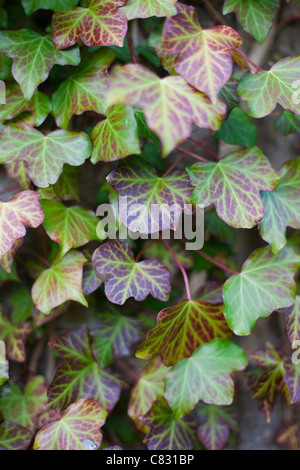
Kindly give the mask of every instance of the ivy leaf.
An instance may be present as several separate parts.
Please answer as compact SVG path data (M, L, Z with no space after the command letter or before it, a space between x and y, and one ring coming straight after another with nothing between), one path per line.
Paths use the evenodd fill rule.
M124 385L120 378L109 369L105 368L99 368L92 351L92 342L86 327L81 327L80 329L67 334L55 337L50 341L49 346L54 349L65 362L56 369L55 376L48 389L49 406L56 408L64 408L80 398L90 398L96 400L107 412L111 411L120 397L121 387Z
M47 425L37 433L34 444L34 450L88 450L96 450L100 447L102 440L102 434L100 429L106 421L107 413L96 401L88 399L80 399L75 403L71 404L62 414L59 420L53 422Z
M108 175L106 179L122 199L119 199L119 216L124 225L134 232L139 232L143 234L154 233L166 229L176 230L186 203L190 205L190 199L193 189L190 183L188 175L183 171L174 171L165 177L159 177L154 167L139 158L132 157L121 163L119 167ZM153 205L160 206L161 210L160 214L153 210Z
M79 38L88 46L109 46L113 45L122 47L127 31L127 22L125 14L118 8L124 5L125 0L88 0L88 8L75 7L71 10L64 12L55 12L52 19L53 39L53 43L57 49L64 49L75 44Z
M300 296L296 296L294 305L288 308L282 310L286 315L286 332L288 337L291 344L294 344L294 342L298 341L300 337Z
M56 183L63 169L65 163L76 166L83 164L86 159L90 156L92 149L91 143L87 135L82 132L78 133L61 130L54 131L46 136L37 130L28 127L21 129L15 126L9 126L1 133L0 138L1 163L13 163L19 161L26 161L28 167L29 175L33 182L39 187L45 188L52 184Z
M11 421L5 421L0 424L0 450L26 450L29 446L31 442L32 438L32 433L31 431L16 423Z
M243 28L249 33L261 44L264 42L271 28L274 17L274 10L280 6L276 0L225 0L223 10L223 14L225 15L235 10L239 21Z
M202 345L211 341L215 338L231 338L231 333L223 315L223 303L213 304L199 300L190 301L188 300L182 300L178 305L162 310L157 317L157 326L152 330L148 332L146 340L138 349L136 356L141 359L149 359L154 356L160 354L163 362L168 366L175 364L182 359L189 357Z
M0 259L0 267L5 271L8 273L11 273L13 265L15 255L18 250L22 245L23 243L23 239L17 239L10 250Z
M35 125L38 127L43 123L48 115L52 109L51 103L49 97L43 93L36 91L28 102L25 98L21 90L17 84L12 84L6 88L6 104L0 108L0 121L3 121L12 119L24 112L29 111L31 112L34 119Z
M105 101L108 83L108 74L107 70L116 56L111 50L102 48L98 51L87 54L83 57L79 67L76 67L71 73L69 78L62 83L52 97L53 114L56 120L57 126L67 129L71 115L80 115L86 111L94 111L101 114L105 114L107 108Z
M142 422L141 418L151 409L152 405L159 397L163 397L165 385L164 384L164 379L168 368L162 364L160 358L156 357L145 367L138 381L132 389L130 400L128 407L128 414L135 423L138 429L143 432L146 432L150 429Z
M292 305L294 301L296 293L296 285L294 281L294 276L300 262L300 258L291 247L286 247L275 256L269 247L259 249L252 253L243 266L240 274L234 275L226 281L223 292L225 317L230 327L236 335L249 335L257 319L268 316L275 310Z
M292 404L296 403L300 401L300 365L293 364L290 362L286 362L284 365L285 370L284 381L286 385L288 388L290 395L290 400Z
M37 376L30 380L26 385L23 394L17 385L12 383L11 386L11 391L0 399L0 403L1 411L5 420L9 420L19 424L33 432L37 430L39 415L47 410L47 387L42 376Z
M33 309L33 304L30 290L26 287L23 286L13 292L10 297L10 302L12 307L11 316L12 324L16 324L22 321L25 321L32 317Z
M149 450L193 450L193 445L194 433L191 425L186 418L176 420L168 404L163 397L161 397L153 403L151 410L142 418L143 423L151 429L145 437L144 441L147 445Z
M247 366L247 357L241 348L226 339L215 339L209 343L203 345L193 353L191 357L187 359L183 359L170 369L166 376L166 389L165 396L173 411L175 419L183 416L193 409L197 403L201 400L207 404L224 405L231 405L234 393L234 383L230 375L233 371L242 370Z
M73 300L78 302L87 307L88 306L87 302L82 293L82 277L83 265L86 261L86 259L82 253L72 250L66 254L63 258L57 259L53 262L52 266L41 274L35 282L32 288L32 298L36 307L43 313L48 313L54 308L62 304L68 300Z
M275 123L274 128L278 130L285 136L286 136L292 133L300 132L300 115L297 115L292 112L288 111L283 111L283 112L278 118Z
M173 16L177 14L177 10L175 4L176 0L127 0L126 6L123 7L122 10L125 14L128 20L131 20L137 18L148 18L153 16L158 17Z
M249 114L256 118L261 118L270 114L275 108L278 102L284 109L294 112L299 116L299 106L297 98L297 87L294 83L299 79L300 61L300 56L285 58L276 63L269 71L258 72L257 74L248 74L241 79L238 86L238 93L249 105Z
M22 5L25 11L28 16L35 12L36 10L41 9L57 11L62 11L67 10L74 7L78 2L78 0L21 0Z
M128 244L117 241L111 241L104 244L97 249L93 256L93 262L96 273L106 275L105 282L105 293L107 297L111 302L122 306L128 298L133 297L138 301L142 301L150 294L155 298L164 301L168 300L170 293L170 288L169 274L166 267L157 260L145 260L137 263Z
M42 209L38 201L40 197L40 195L33 191L24 191L19 193L8 201L4 202L0 201L0 230L1 234L0 249L0 259L11 250L17 239L23 238L26 234L25 226L36 228L43 222L44 216Z
M290 450L300 450L300 428L298 423L291 423L284 427L280 432L278 438L278 442L279 444L287 446Z
M63 168L63 172L61 174L59 178L53 187L54 191L59 198L66 201L73 200L79 201L80 197L79 195L80 189L80 181L79 183L80 170L78 167L74 167L67 164L65 164Z
M221 160L217 163L211 162L200 162L187 169L192 185L196 187L192 195L192 202L195 204L203 204L205 208L214 203L219 217L229 225L235 228L252 228L261 220L264 214L264 209L260 194L260 191L273 191L279 183L279 178L269 161L257 147L253 147L244 151L232 153Z
M62 256L72 248L76 248L86 244L90 241L97 239L96 228L99 221L94 212L91 211L78 206L66 207L63 203L45 199L40 201L45 215L43 225L49 237L60 245L60 255Z
M128 106L117 105L107 109L107 119L101 122L94 128L92 133L93 147L93 151L91 161L95 164L101 161L109 162L121 159L133 154L141 154L139 143L138 128L132 108Z
M114 358L125 356L130 354L130 347L140 339L141 335L141 323L138 319L125 316L114 312L113 314L105 313L106 314L97 315L97 319L96 323L93 327L94 349L99 366L105 366L110 365Z
M6 349L5 344L1 339L0 341L0 386L4 384L9 378L9 364L7 359L6 358Z
M91 253L87 250L84 250L83 253L87 260L87 261L84 266L83 270L83 274L82 285L83 295L86 296L90 294L100 287L104 279L104 276L100 275L98 275L93 266Z
M8 358L13 361L20 362L24 362L26 358L26 352L25 345L27 338L32 331L32 328L30 324L22 321L15 325L12 323L0 312L0 340L4 340L6 347L6 353Z
M300 157L285 163L278 172L280 179L280 184L272 193L262 193L262 199L264 207L264 216L259 224L259 228L260 234L264 240L270 244L274 253L278 253L286 244L286 227L289 226L300 230Z
M145 250L143 254L147 259L157 259L167 266L168 270L170 274L170 280L174 279L179 269L179 268L172 255L162 242L158 241L154 243L150 241L148 245L146 245ZM185 269L191 269L194 264L194 260L191 252L187 251L178 243L173 243L172 248L175 253L177 258Z
M207 405L201 404L197 411L197 421L199 421L199 426L197 430L197 434L198 438L207 450L221 450L227 442L231 431L238 432L237 412L231 407L223 407L212 405Z
M0 31L0 53L13 59L12 73L14 78L20 86L26 99L29 100L32 96L37 86L46 80L50 71L55 64L64 65L78 65L80 61L80 56L78 48L66 51L57 51L52 43L51 34L44 37L33 31L24 29L16 31Z
M241 108L237 107L232 110L227 120L224 122L220 131L216 132L213 137L224 141L232 145L241 145L247 148L254 147L257 143L257 131L255 126L251 120L248 116Z
M226 83L231 78L233 67L232 51L236 49L242 45L242 39L238 33L230 27L224 26L218 26L209 29L203 30L198 21L197 9L177 2L177 15L167 19L164 25L162 46L167 53L178 54L174 63L174 69L178 73L191 85L197 89L207 94L213 102L217 102L219 93Z
M119 104L131 105L137 108L141 108L145 115L148 127L159 136L163 147L162 151L164 158L175 148L177 144L184 141L190 136L192 129L192 123L200 127L218 130L225 115L226 105L219 100L213 105L207 96L193 88L182 78L178 76L171 76L161 79L149 70L141 65L128 64L122 67L116 66L111 74L111 83L108 96L108 105Z
M28 170L25 162L23 161L19 161L14 163L9 164L5 164L5 169L8 177L16 182L22 190L26 190L30 189L31 185L31 181L28 174Z

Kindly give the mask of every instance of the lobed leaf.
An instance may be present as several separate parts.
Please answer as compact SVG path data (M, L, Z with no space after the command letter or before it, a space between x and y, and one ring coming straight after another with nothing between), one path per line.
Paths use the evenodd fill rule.
M198 438L207 450L221 450L228 440L231 431L238 432L238 418L235 409L231 407L223 407L212 405L201 404L197 410L197 421L199 421L199 425L197 431L197 436Z
M0 450L26 450L29 446L31 442L32 438L32 433L31 431L16 423L11 421L3 421L0 425Z
M176 3L177 0L127 0L126 5L122 9L126 16L129 21L136 18L148 18L153 16L158 17L172 16L177 14Z

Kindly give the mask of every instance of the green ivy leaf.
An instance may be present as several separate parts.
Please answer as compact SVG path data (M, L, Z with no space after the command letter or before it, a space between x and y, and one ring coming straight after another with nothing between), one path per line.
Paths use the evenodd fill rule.
M33 310L33 304L30 290L26 287L21 287L16 290L11 294L10 298L10 302L12 306L11 317L13 324L17 324L20 322L28 320L32 316Z
M194 352L190 358L179 361L175 366L171 368L166 377L166 389L165 396L173 411L175 419L183 416L193 409L197 403L201 400L207 404L224 405L229 405L233 402L234 388L234 383L230 375L233 371L242 370L246 367L248 362L245 354L241 348L226 339L215 339L209 343L202 345L199 349Z
M78 2L78 0L21 0L22 5L25 11L28 16L35 12L36 10L41 9L58 11L62 11L70 9L74 7Z
M24 29L16 31L0 31L0 53L13 59L13 64L12 73L15 79L20 86L26 99L29 100L32 96L37 86L46 80L52 67L56 64L63 65L78 65L80 61L79 48L66 51L57 51L54 46L50 35L43 37L33 31Z
M237 107L232 110L227 120L223 123L222 127L219 131L214 134L214 138L222 140L229 144L234 145L241 145L247 148L254 147L257 143L257 131L255 126L251 120L248 116L242 109Z
M235 10L239 21L243 28L249 33L261 44L264 42L271 28L274 17L274 9L279 8L279 3L275 0L225 0L223 10L223 14L225 15Z
M300 132L300 115L297 115L290 111L283 111L283 112L278 118L275 123L274 128L278 130L285 136L286 136L292 133Z
M41 429L37 434L34 443L34 450L96 450L100 447L102 440L102 434L100 429L106 421L107 413L96 401L88 399L80 399L75 403L71 404L62 414L59 420L52 422Z
M86 259L82 253L73 250L69 252L62 258L55 260L50 268L42 272L42 273L35 282L32 288L32 298L36 307L43 313L48 313L54 308L62 304L68 300L73 300L78 302L87 307L88 306L87 302L82 293L82 275L83 265L86 261Z
M99 123L93 130L92 136L93 144L93 151L91 161L95 164L101 161L109 162L122 159L133 154L140 154L141 152L139 144L138 129L132 108L128 106L117 105L107 109L107 119Z
M20 362L24 362L26 358L26 352L25 345L27 338L32 331L32 326L28 323L23 321L16 324L11 323L0 310L0 340L4 341L6 346L6 353L8 358L13 361Z
M175 4L176 0L127 0L126 6L123 7L122 10L125 14L128 20L131 20L137 18L148 18L153 16L158 17L173 16L177 14L177 10Z
M224 286L223 295L225 307L224 312L227 322L236 335L249 335L257 319L269 316L274 310L292 305L294 301L296 293L296 285L294 279L295 274L300 262L300 258L291 247L286 247L275 256L269 247L259 249L252 253L243 266L240 274L235 275L228 279Z

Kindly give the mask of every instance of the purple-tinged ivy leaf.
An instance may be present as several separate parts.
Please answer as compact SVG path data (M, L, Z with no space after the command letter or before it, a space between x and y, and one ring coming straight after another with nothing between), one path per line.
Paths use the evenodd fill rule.
M205 208L214 203L219 217L229 225L235 228L252 228L261 220L264 214L264 209L260 194L260 191L273 191L279 183L279 177L271 165L269 161L256 146L246 150L233 153L220 160L218 163L210 162L200 162L192 166L187 169L192 185L196 187L192 195L191 201L195 204L203 204Z
M64 411L59 419L47 425L37 433L34 443L34 450L96 450L100 447L102 440L102 434L100 429L106 421L107 413L96 401L89 399L81 399L72 404Z
M81 398L89 398L97 401L107 412L111 411L119 399L121 390L124 384L117 374L106 368L99 368L92 350L93 344L87 329L84 325L78 330L59 336L53 337L49 344L50 347L55 350L65 362L56 369L54 378L48 389L49 406L63 409L75 401Z
M293 364L292 362L286 361L284 365L285 372L284 381L286 385L288 388L290 395L290 400L292 404L296 403L300 401L300 364ZM299 341L299 336L298 339Z
M70 250L63 258L57 259L53 262L50 268L42 272L35 282L32 288L32 298L36 307L43 313L50 313L51 310L69 300L73 300L78 302L87 307L88 305L86 300L82 292L82 280L83 264L87 261L83 254L74 250Z
M162 396L153 403L151 410L142 418L142 421L150 430L145 437L144 442L146 443L149 450L189 450L193 450L194 432L193 427L186 418L176 419L173 414L168 404Z
M217 338L209 343L203 345L188 358L180 361L167 372L166 379L166 388L165 397L172 409L175 418L179 418L185 415L193 409L200 400L204 401L206 404L225 405L229 405L233 402L234 388L234 383L231 377L233 371L243 370L247 365L248 361L244 351L238 346L226 339L221 339Z
M80 61L80 56L78 48L66 51L57 51L54 46L50 35L43 37L37 33L30 30L23 29L15 31L0 31L0 53L13 59L12 73L15 79L20 86L26 99L30 100L37 86L46 80L50 71L55 64L64 65L78 65Z
M196 412L196 419L199 423L197 431L197 436L198 438L207 450L222 450L230 435L231 431L238 432L239 428L238 423L237 411L232 407L224 407L212 405L198 404Z
M24 362L26 358L26 352L25 345L27 338L32 331L32 327L29 323L22 321L15 325L8 320L0 310L0 340L4 340L6 347L6 353L8 358L13 361L20 362Z
M278 102L284 109L293 112L299 116L300 112L298 98L299 92L295 83L299 80L300 66L300 55L293 57L288 57L283 59L278 62L268 71L259 72L255 74L248 74L241 79L238 86L238 94L249 104L249 113L252 117L261 118L270 114L275 108Z
M6 271L7 273L11 273L15 255L18 250L22 245L23 243L23 239L21 238L22 239L17 239L10 250L0 259L0 267Z
M264 208L264 215L259 224L259 231L263 239L271 245L272 251L276 254L283 248L286 243L286 227L289 226L300 230L300 158L296 158L285 163L278 172L280 179L280 183L275 190L269 193L262 192L262 200Z
M108 49L101 48L99 51L85 54L82 59L80 65L72 70L69 78L62 83L52 97L53 114L56 120L57 126L67 130L71 116L76 115L80 115L87 111L94 111L100 114L106 114L107 106L105 102L108 84L108 69L115 57L114 53Z
M88 136L82 132L78 133L61 130L54 131L46 136L37 130L27 127L22 129L15 126L9 126L0 134L0 150L1 154L0 163L14 163L19 161L23 161L27 162L29 175L34 184L41 188L45 188L52 184L56 183L63 170L63 165L67 163L74 166L81 166L91 154L92 149L92 145Z
M300 450L300 427L299 423L291 423L287 425L286 425L279 433L277 441L279 444L287 446L290 450Z
M133 297L138 301L142 301L150 294L155 298L164 301L168 300L171 289L168 270L163 264L156 260L145 260L140 262L136 262L132 251L127 243L123 243L119 241L111 241L102 245L94 252L93 259L94 268L98 274L105 275L105 293L109 301L122 306L128 298Z
M158 17L166 17L173 16L177 14L176 4L176 0L127 0L126 5L122 9L126 16L129 21L136 18L148 18L153 16Z
M179 361L190 356L202 345L211 341L215 338L231 338L232 334L227 324L223 314L223 303L213 304L200 300L188 301L190 300L181 300L177 306L167 308L161 311L157 318L157 326L152 330L148 332L146 340L142 343L137 352L136 356L141 359L149 359L156 355L161 355L162 361L168 366L174 365Z
M31 442L33 436L31 431L16 423L11 421L5 421L0 424L0 450L26 450L29 446Z
M8 201L4 202L0 201L0 230L1 234L0 249L0 259L5 255L14 247L16 240L23 238L26 234L26 230L25 226L36 228L44 221L44 215L42 209L38 201L41 195L33 191L24 191L19 193Z
M105 366L110 365L114 358L126 356L130 354L130 347L136 343L141 337L141 323L139 319L119 314L116 311L111 314L109 313L97 314L97 318L92 330L92 334L94 338L94 350L99 366Z
M292 346L295 342L300 340L300 296L298 295L295 299L295 304L290 307L279 310L284 313L286 317L286 323L285 327L288 338Z
M107 119L96 125L92 132L93 150L91 161L95 164L101 161L108 162L122 159L130 155L141 153L139 143L138 128L132 107L127 106L118 105L107 108Z
M88 46L109 46L114 45L122 48L127 31L127 20L125 14L118 8L123 6L126 0L88 0L88 8L75 7L69 11L63 12L55 12L52 19L52 31L53 43L57 49L64 49L73 45L80 39Z
M22 190L29 190L31 186L31 181L28 174L28 169L25 162L23 161L19 161L14 163L9 164L5 164L5 169L8 177L16 182Z
M120 163L119 167L111 172L106 178L108 182L118 193L123 198L119 200L119 216L124 225L134 232L139 232L143 234L155 233L165 229L176 230L186 205L190 205L190 200L193 189L189 180L189 177L185 171L173 171L165 177L159 177L154 167L138 157L131 157ZM155 209L159 208L161 212Z
M233 68L233 62L232 51L236 49L242 45L242 39L236 31L227 26L217 26L209 29L203 30L198 21L197 10L193 7L178 3L176 6L178 14L167 19L164 25L163 36L163 49L167 52L177 55L174 65L174 69L178 73L191 85L202 92L206 93L214 103L218 101L218 95L220 91L231 77Z
M83 295L86 296L90 294L99 288L103 282L105 276L101 275L98 275L94 268L92 260L92 254L87 250L83 250L83 253L87 260L84 266L83 271L82 285Z
M166 373L168 369L161 361L159 357L155 357L152 361L148 363L142 372L140 378L131 391L130 401L128 407L128 413L131 418L139 430L146 433L149 429L143 422L141 419L151 409L152 405L159 397L163 397L165 386L164 381Z
M165 158L177 145L185 140L190 136L193 123L200 127L215 130L219 129L226 112L226 105L218 99L213 105L208 97L191 86L181 76L171 76L161 79L151 71L140 65L128 64L122 67L116 65L111 74L111 82L107 101L108 105L118 104L131 105L136 108L141 108L145 115L148 128L157 134L162 144L162 153Z
M249 335L257 320L260 318L269 316L273 311L282 308L287 307L293 304L296 296L296 285L294 280L294 276L300 264L300 258L291 247L286 247L275 256L269 247L264 247L253 252L243 266L240 274L234 275L227 280L224 286L223 292L225 317L230 327L236 335Z

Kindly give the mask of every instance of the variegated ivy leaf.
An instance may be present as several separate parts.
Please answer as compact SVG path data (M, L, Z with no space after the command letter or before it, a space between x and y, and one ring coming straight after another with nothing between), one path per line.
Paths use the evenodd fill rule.
M290 342L292 346L295 342L300 340L300 295L296 296L294 305L290 307L281 310L286 316L286 332Z
M113 314L107 313L97 315L97 319L93 327L92 333L94 338L94 349L99 365L104 366L110 365L114 358L125 356L130 354L130 349L133 344L137 343L141 336L141 323L138 319L119 314L116 312L111 313Z
M128 106L117 105L107 109L107 119L101 122L94 128L92 134L93 150L91 161L95 164L100 161L109 162L122 159L129 155L141 153L139 143L138 128L132 108Z
M127 0L126 5L122 9L126 16L129 21L136 18L148 18L153 16L158 17L173 16L177 14L176 3L177 0Z
M264 209L260 194L260 191L273 191L279 183L279 177L271 165L269 161L257 147L253 147L247 150L230 154L217 163L211 162L200 162L187 169L192 185L196 187L192 195L192 202L195 204L203 204L205 208L214 202L218 216L229 225L235 228L252 228L261 220L264 214Z
M24 362L26 358L26 350L25 346L27 338L32 331L32 327L29 323L22 321L16 324L12 323L6 318L0 310L0 340L4 341L6 347L6 351L7 357L11 360L18 362Z
M284 365L285 373L284 377L284 381L286 385L288 388L290 396L290 400L292 404L296 403L300 401L300 364L294 364L290 361L286 361Z
M166 389L165 396L174 413L174 418L179 418L183 416L193 409L197 403L201 400L207 404L224 405L229 405L233 402L234 388L234 383L230 375L233 371L242 370L246 367L248 362L245 354L241 348L226 339L215 339L209 343L203 345L193 353L191 357L187 359L183 359L170 369L166 377Z
M249 33L261 44L264 42L271 28L274 17L274 9L278 8L280 4L275 0L225 0L223 10L223 14L225 15L234 11L237 15L239 21L243 28Z
M139 430L146 433L149 429L142 421L141 418L151 409L152 405L157 399L159 397L163 397L165 387L164 380L168 368L162 364L160 358L156 357L149 363L145 367L138 381L132 389L130 400L128 407L128 414L135 423Z
M174 64L176 59L176 55L166 52L163 47L162 43L162 39L163 25L157 25L152 32L149 37L148 42L149 47L155 48L155 50L159 58L160 58L161 64L164 68L164 69L168 71L170 75L177 75L177 73L174 69Z
M212 405L199 404L197 411L196 418L199 423L197 434L198 438L207 450L221 450L226 443L232 431L238 432L239 428L238 423L238 417L236 411L233 407L223 407Z
M119 104L127 104L142 109L145 115L148 127L159 136L163 146L162 153L165 158L179 143L184 141L190 136L192 129L192 123L200 127L215 130L219 130L226 111L226 105L217 99L214 106L207 96L193 88L181 76L171 76L161 79L149 70L141 65L128 64L122 67L116 66L111 75L111 82L108 97L108 105Z
M80 168L65 164L63 168L63 172L61 174L59 178L53 187L55 194L61 199L66 201L73 200L79 201L80 197L79 195L80 189L80 183L79 179L80 175Z
M283 112L278 118L275 123L274 128L278 130L285 136L286 136L292 133L300 132L300 115L297 115L290 111L283 111Z
M153 403L151 410L141 419L143 423L150 428L150 430L145 437L144 442L146 443L149 450L192 450L193 448L194 432L194 428L187 418L175 418L171 409L166 401L162 396Z
M88 398L96 400L109 413L118 401L123 383L118 376L109 369L99 367L96 361L92 350L93 344L86 327L82 327L67 334L55 337L50 341L49 346L55 350L65 362L56 369L54 378L48 389L49 406L56 408L64 408L80 398Z
M76 248L86 244L87 243L92 240L97 240L96 228L99 221L94 212L91 211L78 206L66 207L63 203L52 200L44 199L40 202L45 215L43 225L49 237L60 245L60 255L62 256L72 248Z
M186 205L190 204L190 199L193 189L190 183L187 173L183 171L173 171L165 177L158 176L155 168L143 160L137 157L127 158L119 167L111 172L106 178L108 182L119 194L119 216L124 225L134 232L139 232L143 234L155 233L165 229L176 230L180 221L181 215L184 210ZM161 212L155 209L160 208Z
M26 450L29 446L31 442L32 438L32 431L31 431L16 423L11 421L3 421L0 425L0 450Z
M278 253L283 248L286 243L286 227L289 226L300 230L300 157L285 163L278 172L280 179L280 184L273 192L267 193L262 192L262 200L264 208L264 216L259 224L259 228L260 234L264 240L270 244L274 253Z
M290 450L300 450L300 427L299 423L290 423L281 430L278 436L278 440L277 441L279 444L287 446Z
M182 359L190 356L202 345L209 342L215 338L231 338L231 333L223 314L223 303L211 304L207 302L199 300L190 301L188 300L182 300L177 306L167 308L161 311L157 318L157 326L152 330L148 332L146 341L138 348L136 356L142 359L149 359L154 356L160 354L164 363L169 366L175 364Z
M106 421L107 413L96 401L89 399L81 399L70 405L62 414L60 418L56 421L52 422L41 429L36 435L34 443L34 450L96 450L100 447L102 440L102 434L100 429Z
M62 11L70 9L74 7L78 2L78 0L21 0L22 5L25 11L28 16L32 14L35 10L41 9L57 11Z
M50 71L55 64L64 65L78 65L80 61L80 56L78 48L66 51L57 51L54 46L50 35L43 37L33 31L24 29L16 31L0 31L0 53L13 59L12 73L15 79L20 86L24 95L27 100L31 98L37 86L46 80Z
M22 245L23 243L23 239L17 239L10 250L0 259L0 267L5 271L8 273L11 273L15 255L18 250Z
M217 102L219 93L226 83L231 78L233 67L232 51L242 45L242 39L238 33L230 27L224 26L217 26L209 29L203 30L198 21L197 14L197 10L193 7L178 3L176 6L178 13L177 15L167 19L164 25L163 36L163 48L167 53L177 54L174 66L175 71L181 75L188 83L209 96L213 102Z
M108 83L108 74L107 69L115 58L115 54L110 50L101 48L99 51L85 54L79 66L71 71L70 77L62 83L52 97L53 114L59 127L66 129L72 115L79 115L87 111L94 111L101 114L105 114L107 107L105 101Z
M52 184L56 183L63 169L63 165L67 163L74 166L80 166L91 155L92 147L90 140L86 134L82 132L78 133L59 130L53 132L45 136L37 130L27 127L22 129L15 126L9 126L0 134L0 150L1 154L0 163L14 163L19 161L23 161L27 162L29 175L31 179L38 187L45 188Z
M0 113L0 121L3 121L12 119L24 112L29 111L31 112L36 126L40 126L45 120L48 115L51 111L52 107L49 97L43 93L36 91L28 102L25 98L21 90L17 84L12 84L6 88L6 105L1 106Z
M156 260L145 260L140 262L136 262L132 251L127 243L123 243L119 241L111 241L102 245L94 252L93 259L94 268L98 273L106 276L105 281L105 293L107 297L111 302L122 306L128 298L133 297L138 301L142 301L150 294L155 298L164 301L168 300L170 293L170 285L169 274L165 265Z
M14 180L19 186L22 190L26 190L30 189L31 185L31 181L28 174L28 169L25 162L23 161L19 161L14 163L9 164L5 164L5 169L8 177Z
M275 310L289 306L294 303L296 292L296 285L294 280L294 276L300 264L300 256L296 254L291 247L286 247L274 256L269 246L255 250L242 267L241 273L233 276L226 281L223 291L224 305L224 314L229 325L236 335L249 335L258 318L267 317Z
M104 279L104 275L99 275L95 270L93 266L92 259L92 254L87 250L83 250L83 253L87 260L87 261L84 266L83 271L82 288L84 296L86 296L90 294L100 287Z
M3 340L0 340L0 386L4 384L9 378L9 364L7 359L6 358L6 348L5 344Z
M1 411L4 419L15 422L34 432L37 428L39 415L47 410L47 387L42 376L37 376L26 383L23 393L17 385L12 383L10 386L11 389L9 393L3 396L0 400Z
M0 258L1 258L12 249L16 241L26 235L26 230L25 226L36 228L44 221L44 215L42 209L38 201L41 195L33 191L24 191L19 193L8 201L4 202L0 201L0 230L1 234L0 247Z
M298 102L299 90L298 84L300 71L300 56L285 58L276 63L269 71L265 71L254 74L248 74L241 79L238 86L238 94L249 104L249 114L256 118L261 118L270 114L275 108L278 103L285 109L293 112L298 115L300 114L299 101Z
M87 261L83 254L74 250L72 250L66 254L63 258L57 259L53 262L52 266L48 269L42 272L35 282L32 288L32 298L36 307L43 313L48 313L54 308L62 304L68 300L73 300L78 302L87 307L88 306L87 302L82 293L82 278L83 264Z
M53 43L57 49L63 49L73 45L77 42L79 38L88 46L109 46L113 45L122 47L127 30L127 20L125 14L118 8L124 5L125 0L88 0L88 8L76 7L71 10L64 12L55 12L52 19Z

